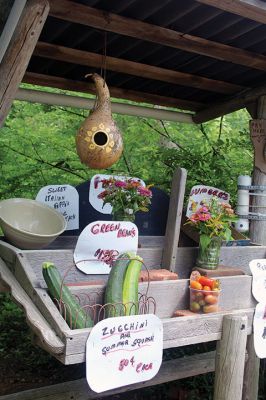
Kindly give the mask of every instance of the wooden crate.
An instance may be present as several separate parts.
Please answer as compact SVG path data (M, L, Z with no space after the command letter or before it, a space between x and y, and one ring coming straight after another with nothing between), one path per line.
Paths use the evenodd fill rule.
M62 275L72 265L65 282L79 282L91 280L107 279L107 276L101 275L88 276L78 270L73 263L73 250L76 238L61 238L58 243L62 247L62 239L68 248L40 250L20 250L4 242L0 242L0 255L2 259L0 265L0 277L2 281L11 291L12 295L19 305L24 308L28 322L36 337L36 342L64 364L80 363L85 361L85 345L91 329L70 329L50 297L47 293L47 288L42 276L41 266L44 261L54 262ZM197 253L197 249L191 248L178 248L176 254L176 262L175 269L181 278L176 281L170 281L150 282L148 295L155 297L156 305L156 314L162 319L164 332L164 348L169 348L221 339L222 323L224 315L242 315L248 317L248 333L252 332L252 322L255 304L251 292L251 285L252 277L248 275L221 277L222 290L221 301L221 311L217 313L175 318L171 318L175 309L188 309L189 299L188 278ZM228 266L229 260L235 266L242 266L245 272L249 272L248 262L252 259L265 257L266 247L252 247L250 248L223 248L221 257ZM138 252L144 259L146 265L149 269L162 267L161 265L163 254L163 238L144 237L140 239L141 247ZM85 293L98 292L97 302L101 302L105 284L76 286L70 288L75 293ZM140 292L145 293L147 289L147 283L140 283Z

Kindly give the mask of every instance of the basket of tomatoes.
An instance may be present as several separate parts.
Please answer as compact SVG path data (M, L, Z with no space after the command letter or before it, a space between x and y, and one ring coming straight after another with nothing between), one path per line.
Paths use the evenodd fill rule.
M219 300L221 292L220 282L218 279L210 278L201 275L198 271L194 271L191 275L190 280L190 311L197 313L210 313L219 311Z

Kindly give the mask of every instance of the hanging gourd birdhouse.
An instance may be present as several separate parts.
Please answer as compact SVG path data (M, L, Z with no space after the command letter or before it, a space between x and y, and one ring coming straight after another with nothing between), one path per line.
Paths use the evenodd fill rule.
M112 118L111 111L111 107L109 90L103 78L94 72L91 77L95 85L97 97L97 104L95 108L85 120L76 135L76 148L81 162L94 169L104 169L109 167L115 163L120 157L123 150L123 143L121 134L116 124Z

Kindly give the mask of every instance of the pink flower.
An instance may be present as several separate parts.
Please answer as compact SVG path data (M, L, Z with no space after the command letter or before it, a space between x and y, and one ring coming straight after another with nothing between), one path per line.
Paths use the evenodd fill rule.
M148 197L152 197L152 192L148 189L143 187L139 187L138 189L138 193L142 196Z
M212 216L208 213L202 213L200 214L199 215L199 221L204 221L202 222L209 220L211 217Z
M115 186L118 187L126 187L127 186L126 182L121 181L117 180L119 181L115 181Z

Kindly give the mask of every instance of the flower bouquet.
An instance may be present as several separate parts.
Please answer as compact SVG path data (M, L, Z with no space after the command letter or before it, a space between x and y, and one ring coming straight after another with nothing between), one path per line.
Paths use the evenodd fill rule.
M219 261L221 244L223 240L228 241L231 239L231 224L237 220L237 218L230 204L218 202L218 198L214 197L208 202L201 202L201 207L196 210L197 205L192 203L192 212L194 207L195 212L189 217L189 221L187 223L195 227L199 232L200 236L198 257L196 263L197 266L207 269L216 269L218 265Z
M99 194L98 197L103 200L103 205L109 203L112 207L112 214L114 220L122 220L135 221L135 213L138 211L142 211L147 212L151 203L152 193L149 186L145 187L138 181L134 180L130 178L123 180L112 178L101 180L104 191Z

